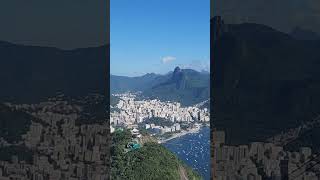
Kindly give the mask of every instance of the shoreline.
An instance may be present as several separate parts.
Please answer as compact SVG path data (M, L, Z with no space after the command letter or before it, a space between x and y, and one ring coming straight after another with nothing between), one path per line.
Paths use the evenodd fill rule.
M188 134L192 134L197 133L204 127L208 127L206 126L200 126L202 127L198 128L191 129L187 131L185 131L185 130L179 133L177 133L168 138L167 138L163 140L158 140L158 143L161 144L165 143L171 140L184 136Z
M200 130L202 135L205 131L206 137L206 129L211 126L205 125L201 125L199 129L193 129L179 133L178 133L171 137L166 139L161 142L161 145L168 149L168 150L174 154L182 161L190 167L199 174L202 178L203 179L210 179L210 168L207 167L206 164L210 163L210 159L208 163L206 158L200 157L202 156L197 156L197 152L192 152L192 147L190 150L190 145L181 145L183 147L180 147L180 143L181 144L192 144L191 147L194 146L203 147L199 149L205 150L200 152L203 153L210 153L210 146L208 147L208 151L203 149L207 149L207 145L211 145L206 143L207 140L199 135L199 138L198 135L200 132ZM198 134L186 137L182 137L188 134L192 134L194 133L198 133ZM182 138L180 139L176 139L176 141L172 142L167 142L169 141L180 137ZM188 138L192 139L190 143ZM197 142L194 142L196 138ZM199 141L201 144L197 144ZM210 130L209 128L209 132L210 134ZM175 146L179 145L178 147ZM185 141L188 140L188 142Z

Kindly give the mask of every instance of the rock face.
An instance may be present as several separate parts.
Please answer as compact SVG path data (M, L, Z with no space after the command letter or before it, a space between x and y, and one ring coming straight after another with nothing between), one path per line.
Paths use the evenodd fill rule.
M172 75L172 82L176 84L176 88L179 89L185 89L186 82L186 78L184 72L178 67L176 67Z
M174 69L174 73L172 74L176 74L180 72L181 72L181 70L178 66Z

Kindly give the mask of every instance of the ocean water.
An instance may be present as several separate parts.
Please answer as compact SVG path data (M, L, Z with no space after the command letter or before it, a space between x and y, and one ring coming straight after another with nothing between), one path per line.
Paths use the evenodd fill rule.
M208 127L202 127L198 133L190 134L177 138L171 140L165 143L164 142L164 146L177 155L179 158L196 171L202 176L204 180L209 180L210 178L210 128Z

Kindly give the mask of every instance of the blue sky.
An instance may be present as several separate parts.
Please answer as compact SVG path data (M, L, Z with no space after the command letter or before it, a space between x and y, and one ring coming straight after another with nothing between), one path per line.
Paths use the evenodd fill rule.
M112 75L139 76L151 72L160 74L164 74L173 70L175 66L179 66L183 68L190 68L198 70L209 70L210 62L210 0L111 0L110 9L110 70Z

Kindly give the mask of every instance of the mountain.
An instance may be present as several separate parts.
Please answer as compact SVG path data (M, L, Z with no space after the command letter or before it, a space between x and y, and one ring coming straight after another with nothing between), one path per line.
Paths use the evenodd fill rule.
M176 101L181 102L182 105L192 105L203 101L209 99L210 78L209 74L200 73L194 70L188 69L181 69L178 67L176 67L173 73L169 75L170 77L165 81L154 86L150 89L144 90L144 95L151 98L158 98L164 101Z
M106 73L109 66L108 60L109 56L109 45L99 47L68 50L63 50L55 48L19 45L6 42L0 42L0 79L1 83L0 96L0 101L10 101L20 103L32 103L41 101L50 96L54 96L58 92L62 92L67 95L72 96L83 96L89 93L97 93L104 94L108 89L108 79Z
M127 144L131 141L131 135L130 131L125 130L123 131L117 131L112 134L111 160L111 179L150 179L151 176L154 179L173 179L196 180L200 180L201 178L198 174L189 167L188 167L171 152L161 145L157 143L153 142L148 142L144 143L140 149L133 150L126 152L126 148Z
M320 37L317 33L310 30L306 30L299 27L295 27L297 28L294 28L290 34L290 35L296 39L301 40L320 40Z
M178 101L185 105L190 105L195 104L208 99L209 95L210 74L206 72L198 72L194 70L190 69L181 69L178 67L176 67L173 72L170 72L164 75L148 74L138 77L129 77L117 76L111 75L111 81L110 79L112 93L119 93L127 91L142 91L143 96L149 98L157 98L164 101Z
M297 40L290 35L261 24L244 23L242 24L225 24L221 34L212 39L211 61L214 62L213 69L214 74L213 81L213 86L211 94L214 101L214 119L211 124L218 128L226 130L227 138L228 142L234 144L246 143L254 141L263 141L267 138L287 129L298 126L303 122L310 121L316 116L319 111L320 101L320 72L320 55L318 52L320 49L320 41ZM216 25L217 21L211 20L212 29L220 27ZM213 37L215 31L211 31Z
M111 75L110 78L110 92L113 93L121 93L129 91L143 91L149 88L152 86L156 85L157 81L164 81L161 79L166 77L152 73L150 73L145 75L137 77L131 77L121 76Z

